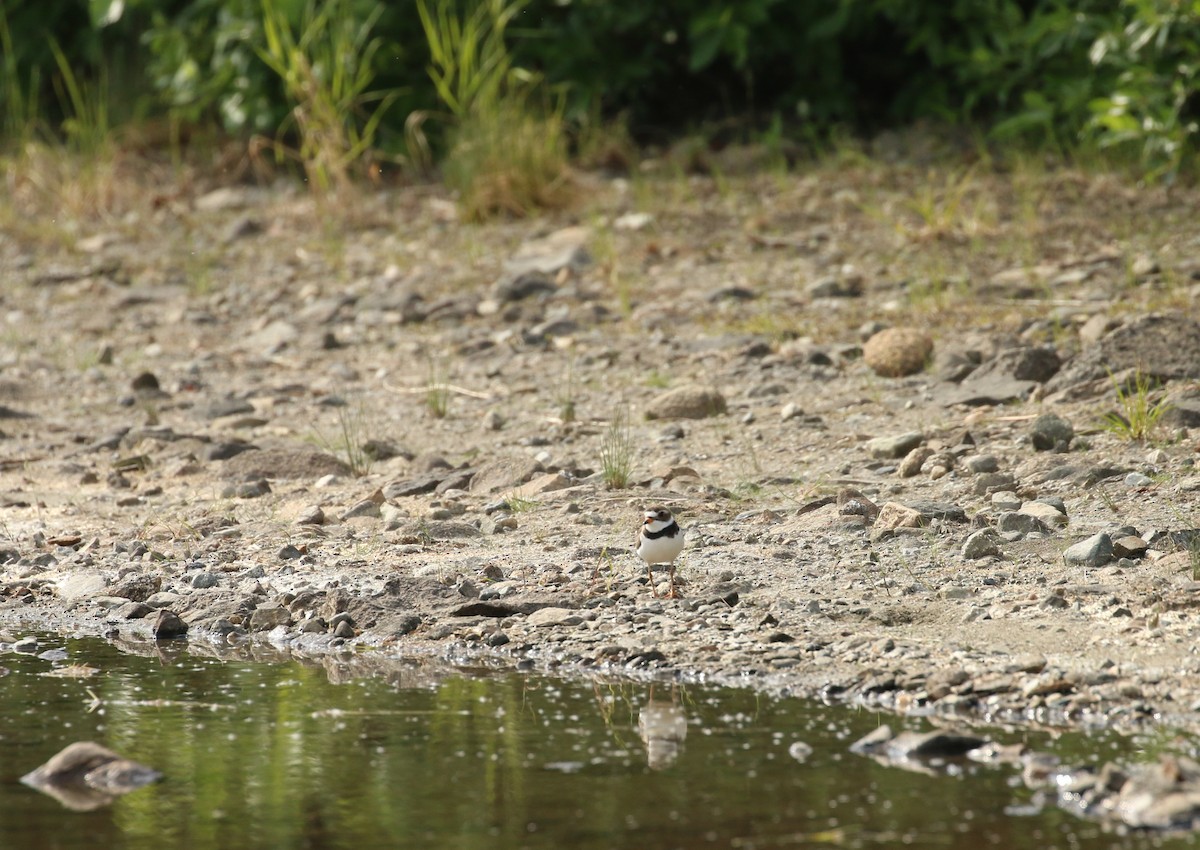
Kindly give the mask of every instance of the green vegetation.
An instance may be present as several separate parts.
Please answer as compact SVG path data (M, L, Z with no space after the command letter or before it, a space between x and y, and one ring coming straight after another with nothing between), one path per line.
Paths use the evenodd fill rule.
M1165 398L1154 399L1158 386L1157 381L1137 370L1130 379L1123 383L1110 374L1117 400L1119 410L1105 415L1104 420L1105 429L1125 439L1144 442L1150 439L1160 419L1172 407Z
M361 402L353 408L345 402L336 408L336 432L330 437L318 427L314 427L315 441L322 449L344 460L355 477L362 477L368 473L375 458L368 447L369 439L366 432L366 415Z
M513 514L517 514L535 510L540 504L538 501L521 497L514 494L511 494L504 499L506 509Z
M523 216L539 208L560 206L571 200L562 99L548 96L539 76L514 67L505 36L509 24L527 5L526 0L479 0L468 12L460 13L454 0L436 0L433 10L424 0L416 3L431 55L430 75L440 101L452 117L443 169L448 184L461 193L463 212L467 220L479 220L500 212Z
M630 137L641 143L690 139L676 169L714 169L710 150L738 142L757 142L781 168L805 151L819 152L847 137L926 123L948 126L981 152L999 142L1062 157L1100 153L1131 163L1145 178L1169 181L1194 170L1200 59L1200 6L1165 0L991 0L983 3L915 4L889 0L741 0L665 0L659 4L619 0L430 0L389 5L365 0L202 0L198 2L13 0L0 7L2 151L24 157L32 139L88 152L133 140L171 146L172 154L232 137L253 157L266 150L296 166L318 194L343 189L353 177L416 173L436 165L460 197L465 218L523 214L571 203L580 190L570 178L569 158L590 166L629 167ZM932 235L963 230L952 216L967 204L963 182L912 207Z
M255 49L262 62L281 79L288 102L294 104L276 133L280 139L290 132L297 138L298 150L290 150L282 140L275 145L278 158L290 154L300 161L311 184L320 194L349 185L349 169L358 162L369 165L376 148L376 132L388 109L400 93L396 90L374 92L368 91L376 75L372 63L382 44L382 39L370 37L383 9L375 6L362 21L355 18L350 0L336 0L319 5L311 0L304 7L300 24L295 30L283 7L274 0L262 0L264 46Z
M611 489L622 489L629 485L633 463L633 443L630 429L628 411L622 408L614 415L603 437L601 447L601 456L602 478L606 486Z
M426 408L433 417L440 419L445 418L449 413L450 389L445 378L445 369L431 359L429 363L428 376L425 389L425 400Z
M576 421L578 389L576 385L575 364L574 356L566 362L564 374L555 393L555 401L558 407L558 418L563 424Z

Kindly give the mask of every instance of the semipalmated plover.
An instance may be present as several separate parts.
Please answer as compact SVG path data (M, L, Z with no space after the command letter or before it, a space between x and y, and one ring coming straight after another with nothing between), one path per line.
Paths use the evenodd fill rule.
M649 581L653 594L658 596L653 574L653 564L669 564L669 588L667 596L672 598L678 596L675 584L675 567L674 562L683 549L685 534L666 507L655 506L645 510L643 523L636 539L636 553L647 565Z

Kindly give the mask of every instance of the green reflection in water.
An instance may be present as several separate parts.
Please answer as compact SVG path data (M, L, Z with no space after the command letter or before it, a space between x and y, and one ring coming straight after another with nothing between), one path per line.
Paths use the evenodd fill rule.
M299 663L253 664L193 656L182 646L144 656L125 654L100 641L47 638L41 648L66 647L70 658L57 662L8 653L0 662L12 672L0 679L0 741L5 777L0 786L0 848L193 848L197 850L316 848L631 848L893 846L960 848L1169 846L1191 842L1147 836L1115 837L1053 808L1029 817L1008 817L1003 810L1031 799L1008 768L968 767L966 776L922 776L849 755L848 744L892 717L794 700L765 698L743 690L584 682L460 671L451 676L416 664L396 667L388 677L348 679L342 668ZM91 739L164 772L166 781L123 797L108 809L76 814L15 781L72 741ZM1136 749L1137 742L1066 735L1053 741L1026 732L1029 743L1073 757L1107 759ZM102 671L88 680L41 676L66 663L93 665ZM811 745L812 753L802 764L788 753L798 740ZM1019 733L996 734L1004 743L1021 740Z

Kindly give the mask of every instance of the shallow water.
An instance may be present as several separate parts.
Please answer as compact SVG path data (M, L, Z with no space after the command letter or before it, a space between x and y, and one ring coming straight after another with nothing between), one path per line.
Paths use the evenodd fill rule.
M43 637L36 655L4 653L0 681L0 848L271 848L569 848L1028 847L1094 848L1191 845L1191 837L1117 836L1052 806L1038 808L1011 768L970 765L959 775L919 775L848 754L849 743L894 717L791 699L769 699L744 690L564 681L542 677L460 671L452 675L416 664L384 677L343 680L345 669L293 662L270 664L222 661L190 654L184 643L136 656L98 640ZM93 812L75 812L17 780L70 742L91 739L164 772L165 779ZM1168 742L1031 733L994 732L1006 744L1022 740L1076 760L1105 760ZM100 670L88 678L47 675L73 664Z

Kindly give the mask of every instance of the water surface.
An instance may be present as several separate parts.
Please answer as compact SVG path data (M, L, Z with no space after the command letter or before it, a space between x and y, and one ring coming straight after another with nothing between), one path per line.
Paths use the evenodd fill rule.
M848 754L847 745L884 722L897 726L897 718L794 699L770 699L744 690L579 681L463 670L449 676L420 663L396 669L389 677L348 678L343 669L310 663L253 664L191 655L183 644L145 655L124 653L99 640L43 637L36 654L0 654L0 761L0 848L189 848L199 850L426 848L794 848L798 847L1091 848L1191 845L1190 837L1118 836L1051 806L1030 806L1033 796L1007 767L968 766L958 775L921 776ZM76 812L18 782L19 777L76 740L92 740L163 771L165 779L96 811ZM1003 742L1024 741L1081 761L1112 758L1169 742L995 731ZM91 677L54 676L73 664L97 668Z

